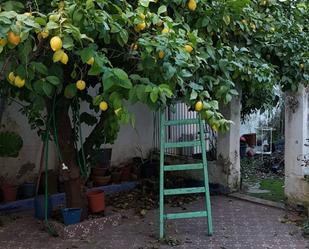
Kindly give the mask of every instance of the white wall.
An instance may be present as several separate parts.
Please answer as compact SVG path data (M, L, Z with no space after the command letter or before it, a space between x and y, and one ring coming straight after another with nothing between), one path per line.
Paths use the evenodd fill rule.
M36 132L31 130L26 117L19 112L20 106L16 104L11 104L13 105L7 106L3 114L1 131L7 130L16 132L22 136L24 144L18 158L0 158L0 182L2 177L3 178L18 184L28 180L32 180L38 173L42 148L43 143L37 135ZM133 129L131 125L122 125L118 138L115 143L111 146L113 149L112 162L114 165L126 162L126 160L135 156L140 156L139 150L136 148L141 148L145 156L152 147L153 127L153 115L146 106L140 104L129 107L130 111L136 115L136 128L138 133ZM49 168L52 169L59 166L53 144L50 144L49 163ZM91 131L90 127L83 125L83 135L87 135ZM31 169L30 171L26 171L22 177L18 176L20 170L25 172L25 169Z
M304 145L308 143L306 140L309 134L308 129L309 120L308 119L308 94L302 86L297 94L287 94L286 98L285 125L285 193L290 204L301 204L309 207L309 181L305 180L304 175L304 170L302 166L302 162L299 160L304 155L308 154L309 151L307 146Z

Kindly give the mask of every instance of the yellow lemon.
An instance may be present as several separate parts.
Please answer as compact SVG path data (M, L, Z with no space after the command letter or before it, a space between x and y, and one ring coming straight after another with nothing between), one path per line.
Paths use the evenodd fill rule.
M44 31L40 32L41 37L44 39L48 37L49 35L49 31L47 30L42 30Z
M273 27L271 27L270 30L271 32L275 32L275 28Z
M189 0L188 5L189 10L191 11L195 11L195 10L197 6L196 1L194 0Z
M2 38L0 38L0 46L4 47L7 43L7 40Z
M56 62L61 61L62 58L64 54L64 52L61 48L60 50L57 50L53 55L53 61Z
M14 85L18 87L19 88L23 87L25 84L25 80L21 78L18 76L16 76L14 80Z
M146 16L142 13L140 13L139 16L141 19L145 20Z
M107 102L103 101L101 102L100 102L99 106L100 110L105 111L108 109L108 105Z
M203 108L203 102L202 101L198 101L197 103L196 101L195 107L195 111L200 112Z
M170 31L169 28L165 28L162 30L162 34L170 33L168 32Z
M302 62L299 66L302 71L304 68L304 64Z
M145 29L146 27L146 23L144 22L140 22L142 23L138 23L135 27L136 28L134 28L136 32L139 32Z
M163 59L165 56L165 52L161 50L161 52L160 50L158 55L160 59Z
M253 30L255 31L256 29L256 25L253 23L251 23L250 26L252 29Z
M91 57L86 63L89 65L93 65L94 63L94 57Z
M10 72L8 76L8 79L11 84L13 84L15 79L15 76L13 72Z
M248 23L246 19L243 19L242 22L244 25L247 25Z
M136 51L138 49L138 45L136 44L132 44L132 50Z
M16 46L20 43L21 39L20 36L15 34L15 33L11 31L9 32L8 33L8 41L9 43L14 45Z
M56 51L61 49L62 47L62 41L60 37L59 36L55 36L53 37L52 37L50 41L50 45L53 51Z
M69 59L68 55L64 52L60 61L62 61L60 62L66 65L67 64Z
M81 91L85 89L86 88L86 84L85 81L82 80L78 80L76 83L76 88Z
M32 17L32 13L28 12L26 12L23 14L30 17L31 15Z
M190 53L193 51L193 47L190 45L185 45L185 47L184 47L187 52Z

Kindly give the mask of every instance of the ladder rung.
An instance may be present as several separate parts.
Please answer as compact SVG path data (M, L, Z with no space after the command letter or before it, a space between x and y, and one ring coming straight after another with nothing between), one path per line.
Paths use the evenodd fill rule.
M192 212L180 213L168 214L164 215L165 219L174 219L189 218L206 217L207 217L207 211L198 211L196 212Z
M184 119L182 120L169 120L164 122L165 127L166 126L179 125L186 125L195 124L199 124L199 120L197 119Z
M176 195L183 194L200 193L205 193L205 187L195 187L193 188L182 188L172 189L168 189L164 190L164 195Z
M175 171L190 170L194 170L203 169L203 165L202 163L198 163L196 164L188 164L178 165L164 166L164 171Z
M187 147L201 146L201 142L199 141L189 141L185 142L179 142L169 143L165 143L165 148L172 148Z

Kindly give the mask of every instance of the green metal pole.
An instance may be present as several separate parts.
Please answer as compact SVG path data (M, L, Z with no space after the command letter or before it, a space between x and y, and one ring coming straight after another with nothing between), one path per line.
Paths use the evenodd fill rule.
M163 239L164 235L164 161L165 145L164 147L165 141L165 114L164 110L160 110L160 239Z
M199 115L200 136L201 140L202 157L204 168L203 166L204 174L205 196L205 199L207 211L208 230L208 234L210 237L213 233L212 218L211 206L209 188L208 169L206 153L205 135L204 132L204 124L202 119Z

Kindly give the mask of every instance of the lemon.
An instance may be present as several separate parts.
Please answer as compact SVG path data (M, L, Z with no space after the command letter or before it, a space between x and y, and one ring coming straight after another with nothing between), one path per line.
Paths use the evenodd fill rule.
M50 41L50 45L53 51L56 51L61 49L62 47L62 41L60 37L59 36L55 36L53 37L52 37Z
M271 27L270 30L271 32L275 32L275 28L273 27Z
M161 52L160 50L158 55L160 59L162 59L166 56L165 55L164 51L161 50Z
M198 101L197 103L196 101L195 107L195 111L200 112L203 108L203 102L202 101Z
M49 31L47 30L42 30L44 31L40 32L41 37L44 39L48 37L49 35Z
M56 62L61 61L62 58L64 54L64 52L61 48L60 50L58 50L54 53L53 57L53 61Z
M30 17L31 15L32 17L32 13L28 12L26 12L23 14Z
M103 101L101 102L100 102L99 106L100 110L105 111L108 109L108 105L107 102Z
M256 25L253 23L251 23L250 26L252 29L253 30L255 31L256 29Z
M94 57L91 57L86 63L89 65L93 65L94 63Z
M2 38L0 38L0 46L4 47L7 43L7 40Z
M244 25L247 25L248 23L246 19L243 19L242 22Z
M304 68L304 64L302 62L299 66L302 71Z
M146 16L142 13L140 13L139 16L141 19L145 20Z
M67 64L69 59L68 55L64 52L62 57L60 61L62 61L60 62L66 65Z
M14 80L14 85L18 87L19 88L23 87L25 84L25 80L21 78L18 76L16 76Z
M82 80L78 80L76 83L76 88L81 91L85 89L86 88L86 84L85 81Z
M187 52L190 53L193 51L193 47L190 45L185 45L185 47L184 47Z
M14 45L16 46L20 43L21 39L20 36L15 34L15 33L11 31L9 32L8 33L8 41L9 43Z
M162 30L162 34L170 33L168 32L170 31L169 28L165 28Z
M11 84L13 84L15 79L15 76L13 72L10 72L8 76L8 79Z
M189 10L191 11L195 11L195 10L197 6L196 1L194 0L189 0L188 5Z
M136 28L134 28L136 32L139 32L145 29L146 27L146 23L144 22L140 22L142 23L138 23L135 27Z

